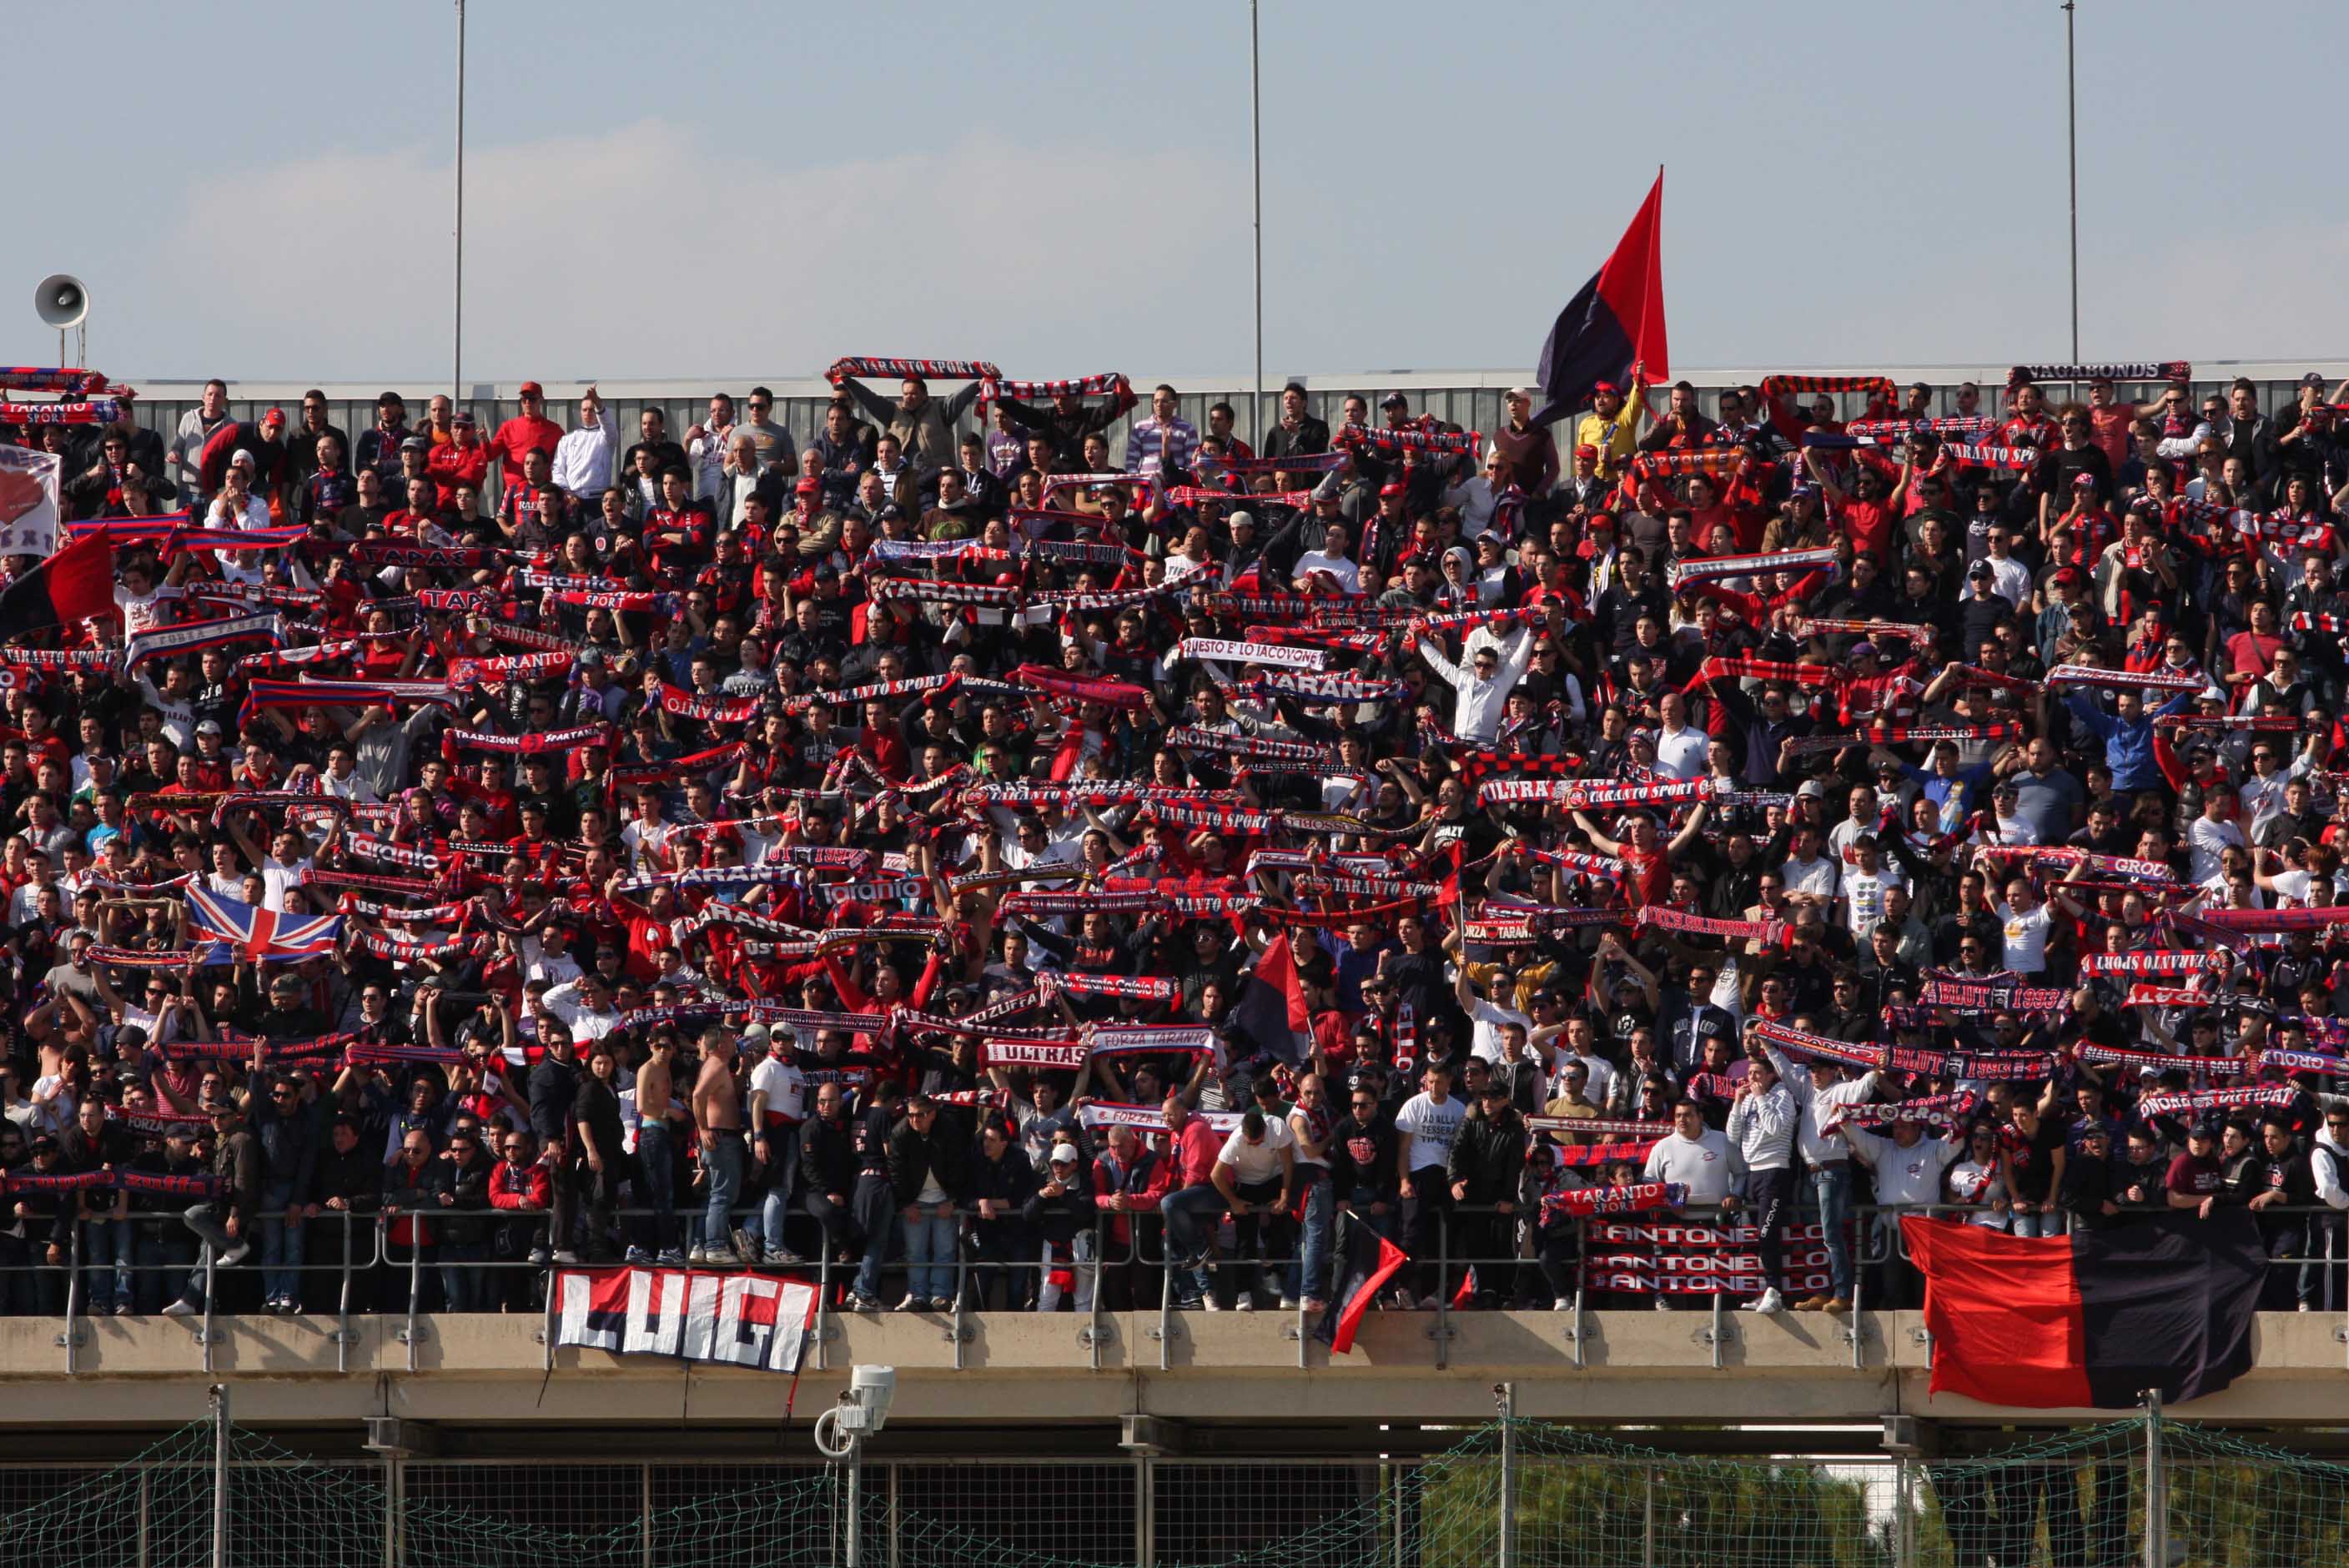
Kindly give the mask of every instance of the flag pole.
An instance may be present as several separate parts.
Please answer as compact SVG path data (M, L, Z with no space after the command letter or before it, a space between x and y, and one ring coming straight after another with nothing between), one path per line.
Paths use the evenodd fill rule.
M1260 140L1260 71L1257 0L1250 0L1251 67L1251 141L1253 213L1254 284L1254 404L1252 420L1255 443L1259 453L1266 438L1263 361L1261 160Z
M454 292L452 305L452 366L450 397L453 401L461 397L462 240L465 82L465 0L455 0L457 30L454 164Z

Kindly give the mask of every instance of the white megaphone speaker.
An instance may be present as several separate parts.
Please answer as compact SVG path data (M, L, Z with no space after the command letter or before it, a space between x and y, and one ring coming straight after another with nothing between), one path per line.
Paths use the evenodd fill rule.
M36 287L36 307L40 319L47 325L62 330L80 325L86 319L88 310L88 293L83 282L71 274L60 273L46 276Z
M59 330L59 363L66 362L66 332L71 328L79 328L76 363L87 364L87 320L89 301L87 287L79 278L63 272L46 276L36 288L36 310L42 322Z

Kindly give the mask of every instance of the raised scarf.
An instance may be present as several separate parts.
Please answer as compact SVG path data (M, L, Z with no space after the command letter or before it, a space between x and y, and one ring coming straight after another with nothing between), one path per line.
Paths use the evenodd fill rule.
M1971 1116L1982 1099L1977 1091L1968 1090L1897 1102L1859 1103L1837 1108L1821 1127L1822 1137L1839 1125L1874 1128L1905 1122L1960 1124Z
M1693 584L1771 573L1797 573L1824 569L1832 572L1837 566L1837 552L1832 546L1767 553L1690 559L1673 562L1668 573L1670 586L1675 593Z
M827 380L836 387L851 377L875 378L966 380L1001 383L1000 369L989 362L871 356L844 356L834 361L823 373Z
M1307 671L1320 671L1326 663L1326 655L1319 650L1285 647L1262 643L1199 637L1185 637L1177 644L1174 652L1176 659L1206 660L1257 665Z
M1753 921L1712 917L1662 904L1649 903L1639 909L1635 923L1641 927L1653 927L1703 935L1759 940L1768 944L1782 945L1792 929L1788 923L1778 921Z
M2080 975L2085 980L2110 975L2168 975L2198 974L2219 966L2218 955L2208 952L2181 950L2154 950L2116 954L2093 954L2080 959Z
M2205 1110L2257 1108L2292 1108L2301 1097L2301 1090L2289 1084L2272 1084L2147 1095L2138 1101L2137 1111L2142 1118L2190 1116Z
M538 732L519 736L506 736L489 731L449 731L443 738L445 744L453 748L480 750L501 754L531 755L552 751L565 751L603 742L609 737L609 725L600 722L554 731Z
M2066 664L2048 671L2044 683L2050 689L2061 686L2094 686L2122 690L2158 690L2174 692L2200 692L2211 684L2202 676L2177 675L2155 671L2134 672Z
M2183 360L2095 363L2059 363L2013 366L2009 371L2008 387L2012 388L2037 381L2077 381L2105 379L2118 381L2172 381L2191 379L2191 363Z
M1040 665L1023 664L1016 668L1009 678L1015 686L1037 690L1057 698L1083 703L1094 703L1126 710L1139 710L1149 707L1152 695L1148 688L1123 681L1070 674Z
M1162 738L1162 745L1170 749L1206 751L1237 758L1261 765L1278 764L1305 769L1325 768L1335 764L1330 749L1314 743L1283 741L1185 726L1168 729Z
M1889 404L1898 397L1894 384L1886 377L1868 375L1812 375L1781 374L1764 377L1758 389L1764 398L1775 401L1790 393L1796 395L1833 394L1856 392L1868 394Z
M741 724L750 722L757 717L761 705L758 697L730 698L716 695L705 695L675 686L664 681L659 686L659 707L664 713L692 718L704 723L723 724Z

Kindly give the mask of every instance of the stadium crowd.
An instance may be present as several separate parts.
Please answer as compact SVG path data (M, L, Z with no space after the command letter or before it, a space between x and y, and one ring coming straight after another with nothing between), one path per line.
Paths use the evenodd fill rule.
M110 540L119 611L0 649L0 892L8 899L0 1301L10 1313L202 1311L333 1310L348 1258L362 1309L534 1310L550 1265L831 1266L855 1309L1183 1307L1329 1306L1356 1234L1387 1235L1410 1254L1384 1305L1680 1305L1723 1288L1761 1312L1916 1302L1890 1222L1853 1227L1854 1204L1946 1205L2024 1235L2244 1204L2277 1258L2340 1258L2345 1139L2339 791L2349 449L2322 377L2274 409L2248 383L2196 393L2186 366L2116 367L2155 396L2064 366L1942 391L1859 377L1616 389L1549 425L1514 390L1501 428L1463 432L1371 392L1326 423L1291 387L1260 431L1219 403L1203 430L1116 376L1023 385L977 365L843 360L821 428L783 428L770 391L714 395L690 428L617 428L595 391L555 409L534 382L494 431L448 398L384 397L354 441L318 395L242 422L218 382L170 433L136 420L0 430L60 456L66 533ZM1737 1261L1689 1278L1651 1236L1675 1212L1719 1222ZM2320 1264L2271 1269L2267 1305L2308 1309L2329 1287Z

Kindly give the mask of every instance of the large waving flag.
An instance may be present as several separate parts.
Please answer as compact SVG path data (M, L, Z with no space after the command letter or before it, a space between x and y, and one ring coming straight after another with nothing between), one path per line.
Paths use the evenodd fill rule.
M1609 260L1560 312L1541 349L1536 373L1547 402L1531 421L1537 425L1556 421L1588 404L1597 385L1603 380L1627 390L1633 380L1651 386L1669 379L1670 372L1661 270L1660 217L1662 173L1660 169L1655 183Z
M343 934L340 916L289 915L251 905L212 892L199 883L189 886L186 897L195 935L228 944L241 959L250 961L295 961L331 954Z
M2079 1229L2065 1236L2023 1239L1981 1226L1915 1217L1901 1221L1909 1253L1926 1276L1925 1319L1932 1339L1931 1391L1958 1393L1995 1406L2124 1408L2137 1405L2143 1390L2158 1387L2168 1403L2220 1390L2251 1366L2253 1319L2268 1260L2253 1218L2242 1208L2220 1208L2207 1220L2189 1211L2158 1212L2109 1229Z
M62 462L56 455L12 446L0 446L0 555L26 554L47 557L56 551L59 515L58 494Z
M115 614L112 544L101 535L76 541L0 590L0 639L14 638L44 630L71 626L86 619Z

